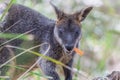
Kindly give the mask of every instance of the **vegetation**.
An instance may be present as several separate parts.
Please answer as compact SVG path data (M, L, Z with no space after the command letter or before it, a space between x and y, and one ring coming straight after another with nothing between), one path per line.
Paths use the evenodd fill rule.
M89 77L91 80L93 77L105 75L113 70L120 70L120 64L119 59L120 61L120 56L119 51L120 53L120 46L119 48L120 42L120 15L119 17L120 11L119 12L120 8L119 9L120 1L118 0L114 1L114 0L89 0L66 0L66 2L65 2L62 0L53 0L53 3L59 7L60 8L64 10L68 13L72 13L81 9L84 7L92 5L94 6L94 9L93 10L84 22L80 23L82 24L82 37L80 43L80 48L84 53L84 55L79 57L77 53L75 58L73 68L74 66L73 72L76 72L72 75L74 75L74 80L78 80L82 77L87 80L86 78ZM4 3L5 2L9 2L8 6L0 16L1 16L0 21L2 21L12 3L18 3L29 7L41 13L50 18L55 19L56 19L56 17L54 11L49 3L49 1L47 0L10 0L12 1L6 0L0 0L0 5ZM21 79L19 80L27 80L31 79L36 80L44 80L42 79L50 76L45 76L42 72L37 69L39 68L35 68L30 71ZM22 34L5 34L1 32L0 34L0 38L4 38L13 39ZM29 51L28 49L24 49L24 45L28 43L24 42L25 44L23 44L19 47L23 47L17 49L23 50L23 53L28 52L28 53L32 53L34 55L41 56L43 56L35 52ZM19 70L25 71L28 70L23 68L25 67L18 66L6 65L12 67L13 67ZM29 35L25 35L21 37L20 38L20 39L27 40L31 39L31 36ZM50 58L46 58L60 65L65 66L65 65L61 63ZM18 57L16 58L19 58L19 62L22 62L22 59ZM61 79L63 79L64 78L62 74L59 75L61 75ZM79 75L78 72L79 71L82 75ZM61 69L59 71L60 73L62 72ZM3 80L2 77L0 80Z

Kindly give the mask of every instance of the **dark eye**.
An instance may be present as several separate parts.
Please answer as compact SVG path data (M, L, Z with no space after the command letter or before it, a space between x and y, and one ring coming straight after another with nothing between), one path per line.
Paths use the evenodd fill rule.
M59 33L60 35L64 33L63 32L62 30L59 30Z
M79 31L77 31L76 30L75 35L79 35Z

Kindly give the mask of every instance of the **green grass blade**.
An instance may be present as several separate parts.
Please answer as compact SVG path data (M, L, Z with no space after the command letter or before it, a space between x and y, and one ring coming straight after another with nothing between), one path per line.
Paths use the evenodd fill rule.
M9 39L15 38L16 37L20 35L21 34L16 33L18 34L14 33L2 33L4 34L0 34L0 38ZM22 36L17 39L28 40L33 40L34 36L33 38L33 35L28 35L26 34Z
M11 0L4 12L0 19L1 22L3 18L6 14L14 1L15 0Z

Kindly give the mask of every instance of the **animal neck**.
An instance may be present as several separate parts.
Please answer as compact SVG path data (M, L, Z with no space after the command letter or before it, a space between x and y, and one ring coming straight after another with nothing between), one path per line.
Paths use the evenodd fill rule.
M55 35L53 33L53 42L57 47L57 45L60 46L59 42L57 41Z

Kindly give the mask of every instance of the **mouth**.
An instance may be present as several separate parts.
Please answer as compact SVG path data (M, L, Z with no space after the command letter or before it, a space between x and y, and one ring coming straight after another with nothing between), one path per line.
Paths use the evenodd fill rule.
M73 50L69 51L66 49L64 51L65 54L71 55L73 52L73 51L81 56L85 53L81 50L75 47L74 46Z
M64 46L64 52L68 54L71 54L74 50L74 48L70 49L72 50L68 49L67 50Z
M72 51L65 50L65 53L70 54Z

